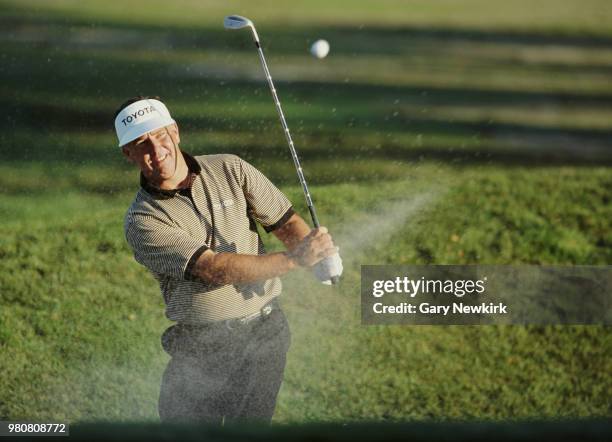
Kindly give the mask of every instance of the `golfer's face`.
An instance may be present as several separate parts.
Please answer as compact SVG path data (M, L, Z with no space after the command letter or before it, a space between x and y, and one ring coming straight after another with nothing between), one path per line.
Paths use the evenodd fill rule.
M125 150L126 154L130 160L139 166L144 176L152 183L159 184L165 180L172 178L175 172L176 158L176 151L179 141L178 129L174 124L148 133L138 138L127 145Z

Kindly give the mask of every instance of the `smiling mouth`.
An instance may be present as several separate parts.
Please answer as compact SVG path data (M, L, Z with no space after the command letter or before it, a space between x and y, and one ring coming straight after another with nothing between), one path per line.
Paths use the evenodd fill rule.
M161 156L154 161L150 161L152 162L150 163L152 167L157 168L167 159L169 155L167 154L163 154L165 155Z

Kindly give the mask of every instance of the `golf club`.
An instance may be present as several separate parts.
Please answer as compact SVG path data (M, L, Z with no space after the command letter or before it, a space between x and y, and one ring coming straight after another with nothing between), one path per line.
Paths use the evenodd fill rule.
M252 21L247 18L237 15L231 15L224 18L224 27L227 29L237 29L250 28L260 59L281 123L296 169L306 200L307 205L313 222L314 228L318 228L320 225L313 202L312 201L297 153L278 98L259 40L255 27ZM328 275L332 284L338 283L342 265L338 254L326 258L316 265L324 274Z

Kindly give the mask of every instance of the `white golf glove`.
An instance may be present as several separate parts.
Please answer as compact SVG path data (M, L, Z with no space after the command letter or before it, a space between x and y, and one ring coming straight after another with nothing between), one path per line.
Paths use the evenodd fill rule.
M342 260L338 253L328 257L320 261L314 266L313 271L317 279L323 283L323 284L330 285L332 284L332 277L341 277L343 270Z

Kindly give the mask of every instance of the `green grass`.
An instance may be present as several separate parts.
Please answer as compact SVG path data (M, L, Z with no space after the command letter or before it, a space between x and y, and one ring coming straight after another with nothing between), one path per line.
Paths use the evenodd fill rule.
M150 1L144 6L135 3L133 13L127 13L123 5L96 0L81 2L74 0L57 0L42 4L34 0L2 0L4 4L17 16L40 19L51 17L115 22L128 25L145 23L152 26L221 26L222 16L238 13L254 19L256 23L291 25L356 25L381 24L393 26L401 25L479 29L513 29L524 31L572 32L581 34L610 35L609 21L612 16L612 8L606 0L564 0L562 4L555 0L541 0L536 3L525 0L518 0L508 4L500 4L483 0L468 0L459 3L453 0L421 0L407 2L403 0L383 0L375 2L367 0L353 0L347 8L347 1L340 0L333 2L319 0L294 3L290 11L271 0L260 1L256 5L246 0L233 1L230 6L213 1L179 0L170 5L160 0Z
M112 114L118 103L137 93L162 95L180 125L183 149L195 154L230 152L247 158L281 187L304 215L304 202L256 56L245 34L224 32L219 25L223 14L239 12L257 21L272 72L322 220L330 228L344 255L345 273L339 288L320 287L306 271L285 276L283 302L294 334L275 422L430 419L507 419L611 416L612 371L610 328L602 326L476 326L362 327L359 318L359 265L364 264L612 264L611 148L612 114L610 7L605 1L484 2L479 1L352 2L349 12L344 2L293 2L291 13L272 2L233 2L230 10L217 2L148 3L142 14L125 15L114 2L1 1L0 102L6 111L0 122L0 213L4 233L0 239L0 418L46 420L155 420L160 376L167 360L158 341L167 324L158 287L151 276L134 261L122 234L123 216L137 188L137 174L120 156L112 129ZM309 42L321 36L330 40L333 52L319 63L305 53ZM279 242L264 234L269 250L280 249Z
M410 181L382 184L375 189L357 183L313 187L313 192L330 228L338 234L340 247L354 252L345 257L346 274L339 290L319 288L309 275L301 274L286 277L283 303L292 324L293 344L275 421L371 419L582 417L609 414L609 332L602 327L360 327L357 305L360 263L503 263L522 262L603 264L610 261L609 206L602 205L597 190L607 179L606 169L545 169L538 178L525 183L526 172L489 168L473 172L442 167L409 168ZM154 420L158 381L167 358L158 346L159 334L167 324L156 285L145 271L133 263L122 235L122 215L131 195L93 196L68 191L64 194L51 192L26 199L19 195L1 198L0 214L9 221L0 249L5 267L3 278L3 310L0 331L4 396L20 399L4 402L0 414L13 418L84 420ZM392 198L399 204L432 189L440 189L437 200L374 242L353 244L349 240L359 226L346 221L366 213L375 220L378 216L377 201ZM539 200L550 175L566 176L557 192L536 212L515 209ZM303 210L298 187L286 187L285 191ZM586 202L576 190L595 188ZM454 173L453 184L439 178ZM489 195L496 188L501 194Z

